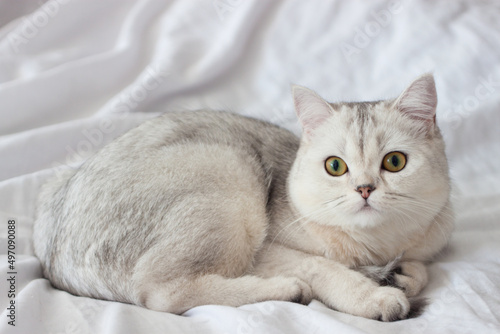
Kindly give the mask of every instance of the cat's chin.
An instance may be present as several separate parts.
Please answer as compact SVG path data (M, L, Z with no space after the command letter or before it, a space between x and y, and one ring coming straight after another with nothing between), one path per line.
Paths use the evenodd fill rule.
M369 215L380 216L380 209L377 203L369 199L368 201L363 200L356 203L356 206L353 207L355 215L356 214L362 214Z
M383 219L380 211L372 205L366 203L361 204L352 215L352 220L351 224L356 227L359 228L373 227L381 223Z
M363 204L358 210L358 213L366 213L371 214L369 213L374 213L379 212L373 206L367 203Z

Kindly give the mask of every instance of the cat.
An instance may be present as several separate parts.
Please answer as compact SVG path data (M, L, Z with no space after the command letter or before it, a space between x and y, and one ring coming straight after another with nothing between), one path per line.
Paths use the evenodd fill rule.
M328 103L313 91L299 86L292 86L294 106L303 131L300 139L287 130L259 120L219 111L171 112L146 122L110 143L78 168L66 171L44 186L40 192L33 238L35 252L42 264L44 274L54 286L76 295L135 304L154 310L181 314L191 308L205 304L240 305L269 300L293 301L308 304L314 297L335 310L358 316L386 321L408 318L423 300L414 299L428 282L426 263L446 246L453 228L453 212L450 203L450 184L443 140L435 118L437 98L433 75L427 74L416 79L398 98L371 102Z

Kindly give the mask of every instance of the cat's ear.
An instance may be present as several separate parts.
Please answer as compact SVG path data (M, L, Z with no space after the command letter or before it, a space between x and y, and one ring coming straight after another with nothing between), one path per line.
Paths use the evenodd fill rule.
M411 83L401 95L399 96L395 102L396 109L414 119L422 122L430 128L435 122L435 118L437 102L437 96L434 79L432 74L424 74Z
M332 115L333 111L332 106L310 89L296 85L292 85L292 94L296 113L302 125L303 131L304 134L308 135L328 118Z

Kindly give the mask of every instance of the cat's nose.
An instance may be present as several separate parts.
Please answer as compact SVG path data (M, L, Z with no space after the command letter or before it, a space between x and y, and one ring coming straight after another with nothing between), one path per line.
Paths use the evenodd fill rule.
M372 192L376 189L373 185L369 184L363 184L365 185L361 185L356 188L356 191L360 193L363 198L366 199L370 196L371 192Z

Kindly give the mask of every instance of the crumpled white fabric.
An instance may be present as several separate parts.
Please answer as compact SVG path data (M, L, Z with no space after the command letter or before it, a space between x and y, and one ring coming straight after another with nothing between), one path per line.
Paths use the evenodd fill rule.
M177 1L151 0L78 0L18 1L0 0L0 275L0 332L5 333L366 333L500 333L500 139L500 7L496 1L322 1L195 0ZM453 183L458 223L449 248L429 268L431 281L423 293L432 302L421 317L392 323L383 323L336 312L315 300L308 306L272 301L234 308L210 305L193 308L181 316L151 311L136 306L77 297L51 287L42 276L40 264L33 254L31 239L35 202L41 184L62 165L76 166L119 134L164 111L206 108L230 110L279 124L299 134L289 89L291 82L310 87L329 100L371 100L396 96L415 77L430 70L435 75L439 97L438 122L445 138ZM16 220L16 327L9 325L8 241L8 219Z

